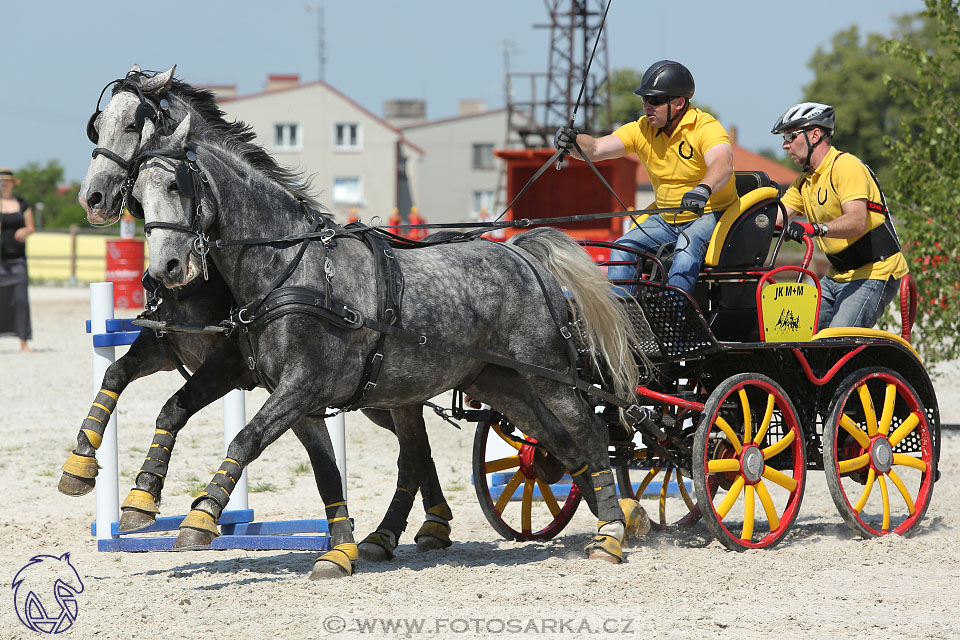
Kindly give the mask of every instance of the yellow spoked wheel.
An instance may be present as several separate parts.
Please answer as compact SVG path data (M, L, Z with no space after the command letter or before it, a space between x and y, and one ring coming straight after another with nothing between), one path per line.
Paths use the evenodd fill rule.
M886 368L874 367L856 371L843 381L835 394L823 432L823 456L827 483L836 506L851 529L863 537L872 537L892 533L905 534L919 523L929 505L936 473L936 464L930 426L923 406L913 387L899 374Z
M746 373L732 376L721 383L709 396L694 439L693 476L698 505L706 524L723 545L733 550L771 547L781 541L795 521L803 495L806 463L804 440L794 407L784 391L774 380L760 374Z
M536 447L536 440L515 429L506 418L497 414L498 422L479 422L475 436L473 454L473 472L474 484L481 510L494 529L505 538L520 541L552 538L564 528L573 516L580 502L580 492L561 465L541 447Z
M621 497L637 499L650 515L651 526L656 529L663 529L673 526L689 526L697 522L701 517L693 492L686 487L690 477L684 477L684 472L673 464L665 463L663 465L638 468L631 465L619 465L615 467L617 482Z

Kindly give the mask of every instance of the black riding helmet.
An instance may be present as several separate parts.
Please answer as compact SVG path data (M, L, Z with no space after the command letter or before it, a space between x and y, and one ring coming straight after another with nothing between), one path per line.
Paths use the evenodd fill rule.
M690 103L690 98L694 95L695 85L691 72L682 64L668 60L661 60L650 66L644 74L641 82L641 86L634 91L635 94L644 97L662 96L667 97L685 97L685 105L677 114L672 114L672 105L668 105L666 125L658 131L658 135L670 126L685 113Z
M663 96L693 98L695 85L691 72L682 64L668 60L661 60L650 66L644 74L641 82L641 86L634 91L637 96Z

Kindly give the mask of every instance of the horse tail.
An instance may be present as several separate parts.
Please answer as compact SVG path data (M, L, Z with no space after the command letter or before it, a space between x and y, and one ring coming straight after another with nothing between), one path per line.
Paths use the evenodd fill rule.
M570 294L566 299L574 321L580 321L586 345L596 357L607 364L616 396L634 401L640 377L640 362L647 373L652 365L642 350L637 332L626 311L624 301L636 302L615 295L609 282L590 255L568 235L556 229L544 227L514 236L509 242L528 252L542 264Z

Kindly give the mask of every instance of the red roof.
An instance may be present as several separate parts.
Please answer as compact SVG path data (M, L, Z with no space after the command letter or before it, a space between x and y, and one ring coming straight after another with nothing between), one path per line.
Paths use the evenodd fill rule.
M766 157L738 146L732 143L734 154L734 166L737 171L763 171L774 181L783 186L788 186L793 183L800 173ZM636 176L637 183L648 185L652 183L642 163L638 162ZM635 158L636 154L628 154Z

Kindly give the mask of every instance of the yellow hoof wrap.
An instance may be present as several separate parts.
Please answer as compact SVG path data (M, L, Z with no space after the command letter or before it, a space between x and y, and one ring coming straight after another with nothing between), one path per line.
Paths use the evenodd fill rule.
M625 519L624 540L634 537L646 535L650 530L650 520L642 506L636 500L628 498L623 498L619 502L621 508L624 514Z
M129 508L149 513L160 513L153 496L148 492L141 489L132 489L122 504L121 509Z
M441 541L445 547L451 546L452 542L449 535L451 529L450 525L443 522L439 522L431 520L427 520L423 524L415 536L415 543L422 537L427 536L435 538Z
M452 512L446 502L444 502L427 509L427 513L431 515L437 516L447 521L452 520L453 518Z
M96 461L96 457L82 456L72 452L65 462L62 467L63 471L71 475L82 478L93 478L97 477L99 466Z
M192 509L181 523L180 528L192 528L210 533L215 537L220 536L215 520L212 515L203 511L196 509Z
M396 545L395 543L392 544L389 535L375 531L367 535L361 542L361 544L373 544L383 549L386 553L387 559L392 559L394 555L393 551Z
M584 549L590 559L602 559L617 564L622 563L622 550L620 542L613 536L598 534L592 540Z
M359 558L359 554L358 545L354 543L341 543L318 558L319 561L331 562L339 567L348 575L352 575L355 561Z

